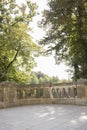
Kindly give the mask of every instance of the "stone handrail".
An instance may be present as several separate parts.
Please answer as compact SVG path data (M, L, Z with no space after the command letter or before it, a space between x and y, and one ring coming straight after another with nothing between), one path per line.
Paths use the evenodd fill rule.
M86 99L87 95L86 86L75 85L71 83L63 84L49 84L49 83L33 85L19 85L15 83L11 82L4 82L0 83L0 104L1 108L6 107L8 107L20 105L36 104L45 103L62 103L69 104L67 103L74 104L78 104L80 102L82 105L83 101L86 103L87 102ZM83 100L84 98L85 100Z

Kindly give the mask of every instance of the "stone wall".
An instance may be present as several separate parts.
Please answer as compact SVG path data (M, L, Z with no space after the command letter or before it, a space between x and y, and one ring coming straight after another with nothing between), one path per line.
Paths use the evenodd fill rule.
M45 86L44 84L42 85L43 84L39 85L41 84L35 85L19 85L15 83L8 82L4 82L0 84L0 101L3 102L7 102L11 101L9 102L13 101L12 102L16 100L22 99L35 98L50 98L50 96L49 87Z
M4 82L0 83L0 108L4 108L8 107L17 106L33 104L49 104L54 103L71 104L79 104L86 105L87 103L87 93L86 84L85 86L81 85L75 85L68 83L70 84L59 84L51 85L47 83L47 84L30 85L19 85L15 83L7 82Z
M52 86L51 88L52 98L73 98L77 97L77 90L75 85L69 85L65 86L67 85L63 85L61 86Z

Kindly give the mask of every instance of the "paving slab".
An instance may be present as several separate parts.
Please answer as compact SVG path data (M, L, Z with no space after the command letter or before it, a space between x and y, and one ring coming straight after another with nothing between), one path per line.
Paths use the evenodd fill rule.
M29 106L17 107L4 109L0 109L0 130L87 130L87 106L83 106L67 105L31 105Z

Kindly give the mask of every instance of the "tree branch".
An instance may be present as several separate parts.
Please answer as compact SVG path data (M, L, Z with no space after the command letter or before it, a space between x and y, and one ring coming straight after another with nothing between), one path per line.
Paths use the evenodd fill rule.
M7 74L8 70L12 64L13 64L17 57L18 53L20 49L20 46L16 51L16 52L13 58L9 64L7 66L5 70L1 75L0 73L0 79L1 79Z

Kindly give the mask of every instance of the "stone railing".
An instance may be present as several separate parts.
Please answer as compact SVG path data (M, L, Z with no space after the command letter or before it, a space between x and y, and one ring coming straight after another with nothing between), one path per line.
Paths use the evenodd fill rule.
M22 105L35 104L39 104L54 103L77 104L87 104L87 95L86 84L85 86L81 85L75 85L71 83L65 84L58 84L52 85L48 83L35 85L19 85L15 83L7 82L3 82L1 83L0 84L0 108L7 107L17 106Z
M9 102L21 99L38 98L50 98L49 86L48 88L47 86L43 84L33 85L20 85L13 83L8 82L4 82L0 84L0 101L3 102L7 102L11 101Z
M77 89L75 85L69 85L65 86L67 85L64 85L60 86L53 86L51 87L51 91L50 95L51 93L51 98L73 98L77 97Z

